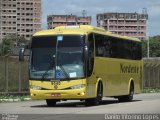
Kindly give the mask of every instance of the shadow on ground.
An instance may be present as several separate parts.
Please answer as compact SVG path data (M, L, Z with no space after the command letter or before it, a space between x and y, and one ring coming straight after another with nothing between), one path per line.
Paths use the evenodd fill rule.
M95 107L93 106L87 106L85 105L85 101L80 101L74 102L70 101L72 102L56 102L58 103L54 106L52 107L77 107L75 108L80 107ZM124 104L128 102L120 102L117 100L103 100L100 104L99 106L103 105L118 104ZM46 107L50 108L46 105L48 104L42 104L44 105L40 105L30 106L34 108ZM138 102L142 100L140 100L134 100L131 102Z

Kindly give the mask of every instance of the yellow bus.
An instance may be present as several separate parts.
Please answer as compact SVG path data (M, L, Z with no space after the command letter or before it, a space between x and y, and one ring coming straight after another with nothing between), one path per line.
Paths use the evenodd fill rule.
M43 30L38 32L33 35L30 52L29 69L29 78L30 94L32 99L42 100L46 100L47 106L54 106L58 102L62 100L85 100L86 105L97 105L101 102L103 97L111 97L118 98L119 101L132 101L133 97L133 94L140 93L142 89L142 81L143 65L141 47L141 41L135 38L131 38L124 36L120 36L106 31L102 28L86 25L81 25L79 26L60 26L50 30ZM19 58L20 62L24 60L24 48L20 50Z

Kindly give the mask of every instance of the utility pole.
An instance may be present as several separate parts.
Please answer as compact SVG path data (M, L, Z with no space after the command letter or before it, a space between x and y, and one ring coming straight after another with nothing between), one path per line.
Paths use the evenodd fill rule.
M151 57L150 56L150 44L149 37L148 24L148 19L147 8L143 8L142 13L145 15L146 19L146 31L147 45L147 58Z
M150 45L149 47L150 41L149 40L149 36L147 36L147 58L151 57L150 56L150 47L149 49Z
M85 17L87 13L87 11L85 10L82 11L82 16Z

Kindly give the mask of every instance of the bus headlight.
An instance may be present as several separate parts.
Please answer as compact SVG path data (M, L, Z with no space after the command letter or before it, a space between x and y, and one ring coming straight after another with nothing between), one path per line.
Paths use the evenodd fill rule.
M72 89L77 89L84 88L84 85L82 84L73 86L69 87Z
M31 86L30 88L34 90L41 90L41 87L39 86Z

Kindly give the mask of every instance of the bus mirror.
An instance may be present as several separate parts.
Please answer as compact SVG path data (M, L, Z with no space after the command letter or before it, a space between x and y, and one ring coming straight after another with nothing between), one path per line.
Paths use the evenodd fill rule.
M24 56L25 48L20 48L19 53L19 61L24 61Z
M88 59L88 46L89 45L85 44L84 49L84 54L86 59Z

